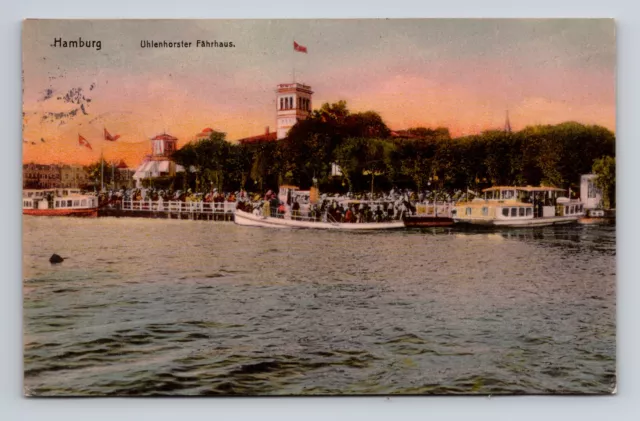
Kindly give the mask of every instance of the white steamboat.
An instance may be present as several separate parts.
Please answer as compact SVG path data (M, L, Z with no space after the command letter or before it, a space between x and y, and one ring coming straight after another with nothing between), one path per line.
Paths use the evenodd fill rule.
M452 213L452 218L456 224L463 224L484 226L511 227L545 226L574 223L585 215L584 205L580 200L572 199L564 196L565 190L554 187L521 187L499 186L483 190L484 197L456 203Z

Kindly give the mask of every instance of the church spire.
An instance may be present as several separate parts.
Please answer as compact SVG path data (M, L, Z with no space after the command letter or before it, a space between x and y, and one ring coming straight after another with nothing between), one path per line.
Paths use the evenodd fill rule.
M504 131L507 133L511 133L512 131L509 118L509 113L507 109L506 114L506 118L505 122Z

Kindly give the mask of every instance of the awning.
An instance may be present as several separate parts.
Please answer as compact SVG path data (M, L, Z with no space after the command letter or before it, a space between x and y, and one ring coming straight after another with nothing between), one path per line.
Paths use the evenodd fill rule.
M163 172L169 172L170 161L160 161L158 165L158 172L162 173Z

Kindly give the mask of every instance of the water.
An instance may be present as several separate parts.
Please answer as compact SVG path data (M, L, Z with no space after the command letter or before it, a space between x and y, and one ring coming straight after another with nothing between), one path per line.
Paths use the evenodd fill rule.
M92 219L26 217L24 221L24 368L26 393L42 396L89 395L155 395L424 394L609 393L615 385L615 226L574 226L477 233L444 229L359 233L259 229L212 222L106 218ZM48 259L53 252L69 258L60 265L50 265Z

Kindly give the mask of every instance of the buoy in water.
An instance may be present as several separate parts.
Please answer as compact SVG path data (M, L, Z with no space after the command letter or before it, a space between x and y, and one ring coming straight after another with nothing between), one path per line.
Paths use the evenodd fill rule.
M54 253L50 258L49 261L50 263L55 264L63 262L66 259Z

